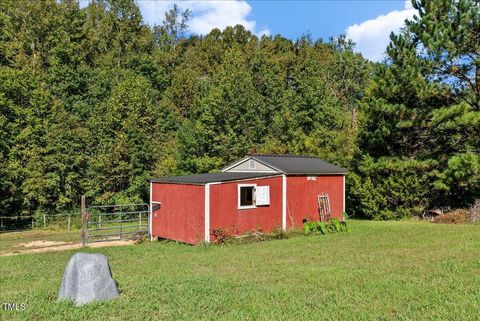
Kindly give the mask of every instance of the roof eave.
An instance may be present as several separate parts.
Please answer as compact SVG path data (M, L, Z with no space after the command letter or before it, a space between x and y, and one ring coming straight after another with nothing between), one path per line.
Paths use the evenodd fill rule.
M168 181L160 179L150 179L150 182L153 183L173 184L186 185L195 185L200 186L205 185L208 183L196 182L180 182Z
M323 176L332 175L346 175L349 173L345 172L340 172L324 173L326 172L318 173L319 172L315 173L310 172L308 173L304 172L302 173L294 172L290 172L285 174L288 176L289 175L319 175Z
M252 176L254 177L237 178L225 180L214 180L206 182L191 182L173 181L165 180L161 178L151 178L149 181L152 183L176 184L183 185L193 185L202 186L208 184L215 184L232 182L236 182L249 180L253 180L269 178L277 177L283 174L281 173L269 173L263 172L265 173L258 173L264 175Z

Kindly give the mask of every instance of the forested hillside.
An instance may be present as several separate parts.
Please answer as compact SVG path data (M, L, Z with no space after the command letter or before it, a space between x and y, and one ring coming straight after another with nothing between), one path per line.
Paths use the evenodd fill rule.
M140 11L133 0L96 0L82 10L76 1L0 1L0 198L0 213L4 215L35 214L68 210L78 206L80 194L86 194L94 203L119 203L147 201L149 177L213 171L250 152L304 154L313 155L349 169L348 184L349 212L372 218L396 218L419 213L428 207L441 205L466 206L480 194L480 9L477 1L434 1L416 4L421 14L399 35L392 36L387 63L372 64L353 52L354 44L342 37L325 41L311 39L308 35L294 41L278 35L259 38L241 26L213 30L205 36L189 35L188 30L188 13L173 9L167 14L163 24L151 27L143 23Z
M353 54L349 43L341 39L335 43L313 41L307 37L294 41L277 36L259 39L241 26L213 31L203 37L196 36L182 37L187 17L173 10L163 25L152 29L143 24L139 10L133 1L95 1L82 11L75 1L25 2L2 2L1 76L2 108L2 157L6 165L2 170L2 213L60 210L78 206L79 195L84 193L96 202L136 202L147 199L148 178L153 176L212 171L254 149L262 152L314 154L347 167L355 150L357 98L361 97L369 76L369 65L359 56Z

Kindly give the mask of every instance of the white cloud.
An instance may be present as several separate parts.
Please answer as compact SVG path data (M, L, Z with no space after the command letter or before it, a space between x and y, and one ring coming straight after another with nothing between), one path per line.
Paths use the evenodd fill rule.
M412 6L410 0L406 0L404 10L395 10L385 15L381 15L373 19L365 21L359 24L355 24L346 28L346 37L352 39L357 44L356 49L363 54L364 57L373 61L381 61L384 57L385 50L389 42L389 36L391 32L398 32L404 25L404 21L407 19L412 18L416 11Z
M189 23L189 31L196 34L206 34L215 28L223 29L228 26L233 26L239 24L243 25L247 29L259 35L271 33L266 29L256 32L256 22L247 18L253 8L245 1L243 0L233 1L165 1L143 0L138 2L140 8L145 22L151 25L157 24L161 24L164 19L164 14L176 4L182 10L189 9L192 13Z
M264 35L267 36L271 35L271 31L267 28L268 29L264 29L257 32L257 36L260 37Z

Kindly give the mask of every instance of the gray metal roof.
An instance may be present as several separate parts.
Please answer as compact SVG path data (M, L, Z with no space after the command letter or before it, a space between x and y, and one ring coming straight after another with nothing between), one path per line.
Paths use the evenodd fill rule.
M251 155L252 158L283 173L292 175L299 174L310 174L314 175L331 174L346 174L347 170L311 156L281 155Z
M243 172L220 172L214 173L199 174L184 176L176 176L156 178L151 179L151 182L171 183L178 184L200 185L204 185L208 183L217 182L234 181L238 180L279 175L276 173L265 173Z

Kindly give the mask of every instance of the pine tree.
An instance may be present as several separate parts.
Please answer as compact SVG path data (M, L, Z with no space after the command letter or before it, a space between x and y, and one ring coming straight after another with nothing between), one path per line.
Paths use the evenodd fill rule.
M425 209L440 206L466 206L480 195L480 111L478 107L480 32L480 8L477 1L413 1L414 6L418 11L418 15L408 22L403 32L397 35L392 34L388 48L389 64L378 66L374 83L369 89L363 104L365 117L360 140L363 154L357 158L356 169L361 177L352 176L352 204L358 213L368 217L383 218L397 218L414 214L421 214ZM376 206L367 206L363 190L366 185L375 188L375 193L385 196Z

